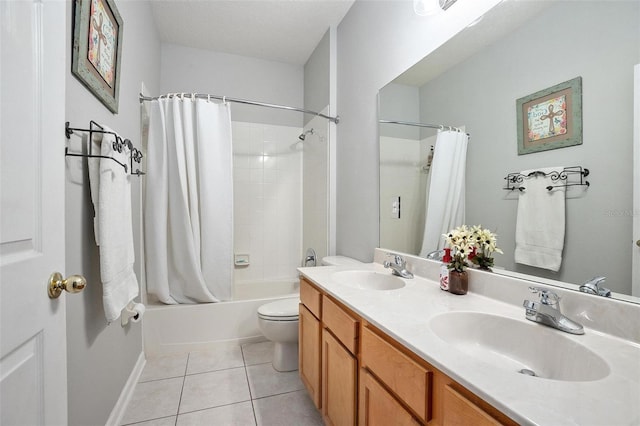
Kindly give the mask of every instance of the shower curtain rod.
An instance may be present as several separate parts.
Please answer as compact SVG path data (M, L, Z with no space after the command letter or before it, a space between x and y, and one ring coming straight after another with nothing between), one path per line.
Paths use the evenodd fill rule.
M300 108L260 102L223 96L198 93L193 94L191 93L170 93L165 95L150 97L144 96L143 94L139 94L140 103L147 101L157 100L164 97L175 96L182 96L190 98L194 96L200 99L214 99L250 105L267 107L271 108L288 110L300 112L322 117L338 125L340 119L339 116L334 117L313 111Z
M378 123L387 124L396 124L412 126L416 127L429 128L437 129L442 130L448 129L452 131L454 130L459 132L463 132L462 130L456 127L444 125L427 124L411 122L399 121L386 120L380 119ZM465 133L469 136L469 133Z

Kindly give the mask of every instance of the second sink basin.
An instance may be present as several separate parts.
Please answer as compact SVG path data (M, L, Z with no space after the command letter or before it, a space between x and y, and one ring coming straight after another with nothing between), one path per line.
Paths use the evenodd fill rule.
M393 290L401 288L405 286L405 282L401 279L388 273L384 273L372 271L341 271L333 274L332 279L341 284L354 288L370 290Z
M610 368L603 359L586 347L565 336L559 331L536 324L504 317L476 312L451 312L436 316L430 322L430 328L440 338L475 359L489 363L499 368L547 379L563 381L585 382L603 379L609 374Z

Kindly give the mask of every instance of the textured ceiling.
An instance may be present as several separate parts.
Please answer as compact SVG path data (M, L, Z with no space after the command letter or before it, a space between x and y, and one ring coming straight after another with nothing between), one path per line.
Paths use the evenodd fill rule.
M154 0L152 4L153 13L161 40L168 43L300 65L304 65L322 37L331 25L337 26L353 4L353 0Z

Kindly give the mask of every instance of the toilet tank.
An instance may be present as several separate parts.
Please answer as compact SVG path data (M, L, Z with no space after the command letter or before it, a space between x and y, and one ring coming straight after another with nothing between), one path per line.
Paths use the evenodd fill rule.
M352 265L350 264L359 264L363 263L353 258L337 255L339 256L327 256L322 258L322 265L327 266Z

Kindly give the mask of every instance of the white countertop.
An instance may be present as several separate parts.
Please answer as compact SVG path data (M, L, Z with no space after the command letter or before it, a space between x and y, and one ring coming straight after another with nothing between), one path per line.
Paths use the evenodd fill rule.
M606 361L610 368L610 374L601 380L577 382L551 380L523 375L477 359L459 350L436 335L429 327L430 320L440 314L455 311L479 312L507 317L534 327L549 328L525 319L525 312L523 307L490 298L474 292L472 282L468 294L460 296L441 291L437 281L420 277L405 280L406 286L400 289L383 291L356 289L337 282L331 277L335 272L349 270L366 270L389 274L389 270L377 263L359 265L298 268L301 274L380 329L519 423L537 425L594 425L611 426L640 424L640 345L632 341L609 335L585 326L585 335L574 335L550 329L586 347ZM523 290L523 300L529 295Z

